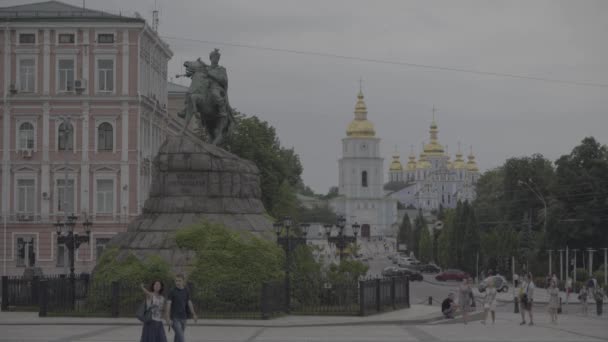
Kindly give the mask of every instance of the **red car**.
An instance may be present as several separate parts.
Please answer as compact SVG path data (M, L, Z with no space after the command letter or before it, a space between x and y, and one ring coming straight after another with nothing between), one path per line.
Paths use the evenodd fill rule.
M456 280L461 281L462 279L469 278L469 274L463 271L454 269L447 269L440 273L434 278L439 281Z

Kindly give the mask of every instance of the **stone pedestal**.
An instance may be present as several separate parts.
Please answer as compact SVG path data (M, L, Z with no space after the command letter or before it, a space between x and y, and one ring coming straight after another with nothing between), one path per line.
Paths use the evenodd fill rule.
M161 147L153 163L153 179L149 198L145 203L142 214L129 224L127 232L117 235L111 243L122 249L119 258L130 252L142 259L149 255L159 255L172 266L174 272L186 272L191 265L194 257L193 253L181 250L175 244L174 233L179 229L204 220L220 223L236 231L249 231L262 237L273 238L272 223L266 215L261 199L259 170L252 162L242 159L215 146L186 137L169 137Z

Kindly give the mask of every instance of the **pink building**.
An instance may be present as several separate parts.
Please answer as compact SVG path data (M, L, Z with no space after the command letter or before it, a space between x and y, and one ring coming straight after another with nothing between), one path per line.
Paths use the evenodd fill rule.
M68 266L66 246L57 244L54 222L64 217L64 211L79 216L75 231L82 232L82 222L86 216L93 222L90 244L81 245L76 258L76 273L90 271L96 259L110 238L126 229L127 223L141 212L151 181L151 162L165 136L179 131L180 121L167 111L167 64L173 53L155 31L140 17L128 17L72 6L55 0L27 5L0 8L0 149L2 157L0 168L1 213L0 252L2 274L21 275L26 267L41 267L45 274L64 274ZM71 133L65 135L61 117L70 117ZM68 176L67 185L64 179L66 171ZM65 190L67 202L63 203Z

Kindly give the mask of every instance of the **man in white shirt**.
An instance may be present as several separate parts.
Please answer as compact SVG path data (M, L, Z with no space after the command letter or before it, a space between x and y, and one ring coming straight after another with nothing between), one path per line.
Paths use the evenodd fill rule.
M529 325L533 325L533 315L532 311L535 285L534 285L532 273L528 272L524 277L522 284L522 294L520 298L521 306L521 310L522 321L519 325L526 325L525 315L526 310L529 314L530 320Z

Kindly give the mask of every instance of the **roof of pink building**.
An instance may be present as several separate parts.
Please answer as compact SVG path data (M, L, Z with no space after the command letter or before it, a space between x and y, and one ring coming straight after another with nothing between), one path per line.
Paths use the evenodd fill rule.
M0 20L9 20L13 21L39 19L68 20L101 20L116 21L139 22L144 22L144 18L126 16L113 14L107 12L75 6L58 1L45 1L36 3L5 7L0 7Z

